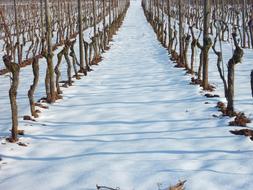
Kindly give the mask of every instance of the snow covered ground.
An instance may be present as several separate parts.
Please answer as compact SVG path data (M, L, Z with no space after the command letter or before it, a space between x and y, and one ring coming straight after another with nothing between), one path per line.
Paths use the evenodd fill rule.
M96 184L114 187L119 187L123 190L158 190L157 183L162 183L165 188L181 179L187 179L186 187L190 190L236 190L240 189L251 190L253 183L253 170L252 166L253 152L252 143L249 139L238 136L234 136L229 133L228 119L213 118L213 114L219 114L214 107L218 99L207 99L200 95L200 88L189 85L190 76L185 75L181 69L177 69L170 64L167 52L157 41L154 33L145 18L139 1L131 1L131 5L123 25L115 37L110 50L104 55L104 59L88 77L74 83L74 87L64 90L64 99L51 106L49 110L44 111L36 123L20 121L20 127L26 131L26 135L22 138L20 142L29 143L28 147L22 147L15 144L0 145L2 160L0 174L0 189L19 190L72 189L76 190L81 189L90 190L95 188ZM0 119L4 124L2 136L8 135L9 119L6 97L0 93ZM29 114L28 109L23 102L26 98L26 91L21 87L19 98L24 113ZM22 71L21 85L26 85L30 82L28 76L31 71L27 68ZM247 109L247 113L253 114L248 104L249 98L243 108ZM42 81L37 95L43 94ZM6 83L0 91L6 90L8 85ZM9 78L1 78L1 82L5 80Z

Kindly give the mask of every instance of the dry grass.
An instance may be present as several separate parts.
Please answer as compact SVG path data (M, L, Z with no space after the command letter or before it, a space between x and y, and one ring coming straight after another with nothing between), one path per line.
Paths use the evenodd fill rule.
M235 118L234 121L229 122L229 126L237 126L246 127L248 123L251 123L251 120L247 117L246 117L244 113L240 112L241 113L237 113Z
M232 130L229 132L235 135L242 135L248 137L253 141L253 130L247 129L243 129L239 130Z
M169 187L169 189L167 190L185 190L184 184L186 183L186 180L182 181L180 181L174 186Z
M49 107L40 103L35 103L35 106L39 107L43 109L49 109Z
M230 115L227 109L226 104L222 102L218 102L216 107L218 108L218 111L222 112L223 116L231 116L229 117L234 116L237 114L235 113L231 114L230 112Z
M191 80L190 84L193 85L201 85L199 86L203 87L202 84L203 81L200 79L192 77ZM215 91L216 87L210 84L208 84L208 88L204 91L208 91L211 92Z
M23 120L28 121L35 121L33 122L37 121L30 116L26 115L24 117L23 115Z
M177 62L179 59L179 55L176 51L172 50L171 53L171 58L172 60Z
M25 134L24 130L18 130L18 134L21 135L25 135Z
M202 80L197 78L192 77L191 80L190 84L193 85L200 85L202 82Z
M216 94L212 94L208 93L204 95L205 97L210 98L215 98L220 97L220 96Z
M20 142L19 142L16 144L23 147L27 147L28 145L24 143Z
M98 65L98 63L102 61L102 57L100 56L95 57L91 62L91 65Z

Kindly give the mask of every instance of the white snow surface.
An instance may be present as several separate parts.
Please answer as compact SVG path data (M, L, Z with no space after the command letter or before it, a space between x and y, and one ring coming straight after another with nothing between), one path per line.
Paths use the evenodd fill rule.
M0 164L0 189L17 190L43 190L47 189L54 190L66 189L77 190L81 189L88 190L96 189L96 184L117 187L123 190L158 190L157 183L162 183L162 189L180 180L187 180L186 186L187 190L239 190L251 190L253 183L253 144L249 139L239 136L234 136L229 133L228 118L215 118L212 114L220 114L215 107L218 98L208 99L202 96L200 87L188 85L190 77L170 63L167 50L163 48L157 40L154 33L145 18L139 1L132 1L122 27L115 37L110 50L103 55L104 59L87 77L75 82L73 87L64 90L64 100L59 101L41 114L37 122L25 122L20 119L20 128L25 130L26 135L20 139L21 142L29 143L28 147L22 147L15 144L0 145L0 153L3 160ZM21 86L19 93L20 113L29 114L26 97L26 91L29 87L31 68L22 69ZM1 136L7 135L10 126L8 100L1 92L0 102L1 107L0 114L1 123L5 124ZM252 117L252 102L249 89L243 88L242 93L245 97L238 98L237 104ZM1 91L7 94L8 84L3 85L9 78L1 78ZM36 98L43 94L43 77L41 79ZM249 67L242 65L239 70L249 71Z

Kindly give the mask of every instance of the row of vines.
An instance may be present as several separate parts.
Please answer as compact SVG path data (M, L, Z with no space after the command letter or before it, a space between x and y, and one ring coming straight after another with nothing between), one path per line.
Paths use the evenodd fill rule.
M250 120L242 113L236 113L234 108L235 80L235 66L242 61L244 53L244 48L253 49L253 0L163 0L143 0L142 5L147 19L153 27L158 39L168 50L172 58L176 63L176 67L181 67L186 69L188 73L192 75L192 79L191 84L196 84L202 86L203 90L209 91L213 91L215 87L209 83L209 62L210 50L217 56L217 69L218 75L221 79L224 87L224 95L227 101L227 105L219 101L218 106L223 115L232 117L236 116L235 121L230 123L231 124L246 126ZM233 56L228 60L224 60L222 45L225 42L233 45ZM253 97L253 70L249 72L249 80L251 80L251 86L248 87L249 91L251 90ZM199 56L198 60L195 56Z
M130 0L14 0L10 1L2 1L0 4L0 41L3 62L0 62L0 75L10 75L11 81L9 95L12 114L12 123L11 136L8 140L12 142L18 142L18 135L24 132L18 129L18 107L16 99L19 86L20 70L25 67L32 66L31 80L32 82L27 94L30 102L31 117L25 119L30 119L37 118L39 113L36 107L45 107L41 102L53 103L58 99L62 98L62 92L61 88L71 86L73 82L72 78L79 80L82 76L86 76L91 69L91 66L99 63L102 59L101 54L109 49L109 43L114 35L121 25L129 5ZM46 95L39 103L34 100L34 94L38 85L40 64L45 62L46 59L46 74L44 83ZM62 72L66 73L67 78L62 86ZM61 69L62 63L66 63L66 70Z

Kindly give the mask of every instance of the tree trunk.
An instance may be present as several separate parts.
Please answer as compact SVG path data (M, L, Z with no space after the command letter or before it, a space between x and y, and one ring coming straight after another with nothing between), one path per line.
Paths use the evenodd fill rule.
M71 42L70 45L70 55L72 58L73 70L74 68L75 75L74 77L78 80L80 79L80 75L79 77L76 65L80 65L78 62L75 51L74 46L76 42L76 40L75 40ZM86 71L84 74L87 75Z
M222 59L222 54L221 52L217 54L217 66L220 77L223 82L224 90L224 94L227 99L228 95L228 93L227 95L228 91L227 82L225 78L224 74L221 67Z
M189 72L188 57L188 50L190 43L190 41L191 37L188 33L185 37L184 53L184 59L185 67Z
M251 18L248 24L250 36L251 48L253 48L253 18L252 18ZM252 16L253 17L253 13Z
M179 0L179 46L180 50L179 55L180 64L184 65L182 64L184 64L183 61L183 54L184 50L183 43L183 25L182 21L183 23L182 8L182 0Z
M94 33L92 39L94 46L94 51L95 59L98 58L98 47L99 49L98 45L97 32L97 17L96 8L97 8L96 4L96 0L91 1L93 2L93 16L94 20L93 27L94 32L93 30Z
M54 103L56 99L55 92L54 72L53 62L53 58L52 41L52 31L51 18L49 9L49 5L48 0L45 0L45 12L46 22L47 40L47 53L46 57L47 61L47 75L48 79L45 81L49 82L50 90L50 97L47 97L47 101L50 103Z
M40 19L41 25L40 27L41 31L41 38L43 39L45 34L44 33L44 18L43 13L44 15L43 10L43 0L40 0L40 13L41 21Z
M234 42L236 48L234 51L232 58L229 60L228 65L228 80L227 78L228 84L227 101L228 101L227 108L227 113L229 116L233 116L234 114L234 71L235 73L234 69L235 65L242 61L241 60L243 56L243 50L239 47L238 42L236 38L236 33L234 33L232 34Z
M161 32L161 43L163 43L164 39L164 0L162 0L162 6L161 4L162 8L161 6L162 10L162 14L161 12L162 16L161 21L162 19L161 24L161 30L160 28Z
M195 48L196 46L194 41L192 41L191 46L191 64L190 71L192 75L194 73L194 69L195 55Z
M36 118L38 117L38 114L37 114L35 109L34 94L36 88L39 80L39 58L35 57L34 56L32 66L33 70L33 74L34 78L33 83L30 87L29 92L28 90L28 95L30 106L31 115Z
M89 48L89 44L85 41L84 42L84 48L85 56L85 60L87 71L91 71L89 63L89 50L88 52Z
M89 65L92 65L93 53L94 55L93 50L93 43L92 41L89 45Z
M246 6L246 2L245 1L247 0L242 0L243 5L242 10L242 30L243 28L242 34L243 32L242 37L242 47L245 48L246 46L246 21L245 16Z
M105 49L107 44L106 39L106 0L103 0L103 46Z
M49 71L47 67L46 71L45 84L46 97L47 101L50 101L51 97L50 88L50 82Z
M69 58L69 54L70 42L66 42L66 48L64 52L64 57L66 61L67 65L67 78L68 76L67 84L70 86L72 86L72 73L71 75L72 71L70 70L72 70L71 66L71 62Z
M171 0L167 0L167 9L168 23L168 36L169 34L168 39L168 43L169 41L168 48L169 52L171 52L171 50L172 44L171 46L172 40L172 33L171 18Z
M228 115L231 115L232 116L234 112L234 66L235 66L233 61L229 61L228 66L228 86L227 101L228 101L227 106Z
M15 19L16 35L16 42L17 50L18 60L18 64L21 64L22 60L22 55L20 43L20 34L18 20L17 11L18 11L17 9L16 0L14 0L14 11ZM15 56L14 59L15 61Z
M9 92L9 97L11 106L12 118L12 126L10 142L17 142L18 140L18 108L16 100L18 86L19 84L19 79L20 67L18 64L14 63L11 62L11 58L12 57L4 55L6 56L3 56L3 60L6 67L12 74L12 81L11 86Z
M195 39L194 29L193 31L193 26L189 26L191 27L189 28L191 32L192 41L191 44L191 64L190 73L193 74L194 74L194 70L195 54L195 49L197 45L197 41L198 42L196 38Z
M111 13L112 5L111 1L113 0L109 0L109 25L113 24L112 23L112 16Z
M59 68L61 64L63 55L65 50L65 46L63 49L63 50L60 51L57 55L58 61L56 66L55 67L56 81L56 85L57 93L58 95L62 94L62 92L60 88L59 81L60 81L61 73Z
M208 90L209 85L208 84L208 64L209 58L208 54L209 50L210 49L212 44L211 40L209 36L210 20L211 8L211 4L210 0L205 0L204 3L204 23L203 40L203 81L202 85L204 90Z
M253 69L251 72L251 86L252 98L253 96Z
M93 21L94 21L93 25L94 35L96 34L96 26L97 22L96 9L97 8L96 5L96 0L91 1L93 2Z
M80 62L79 60L80 64L80 72L85 74L86 75L87 75L86 70L84 67L84 59L83 44L83 29L82 16L81 5L82 7L81 0L78 0L78 18L79 34L79 46Z
M201 76L203 64L203 50L201 50L200 57L200 61L198 69L198 80L201 80Z

